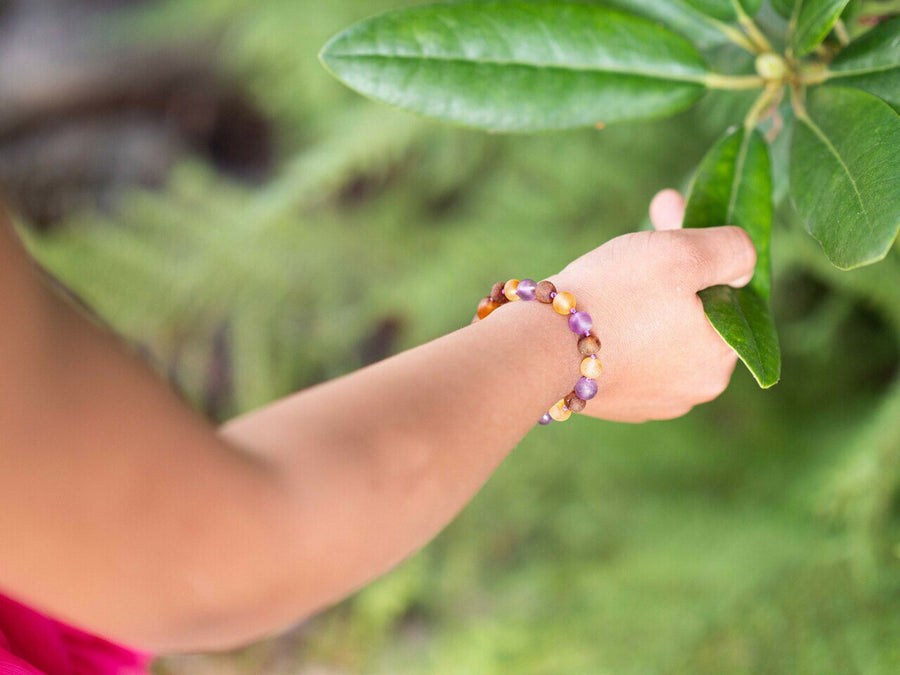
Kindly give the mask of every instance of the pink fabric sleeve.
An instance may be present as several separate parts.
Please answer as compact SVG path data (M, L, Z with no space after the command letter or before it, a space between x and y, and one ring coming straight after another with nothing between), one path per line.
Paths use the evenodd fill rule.
M125 648L52 619L0 594L0 675L147 675L151 656Z

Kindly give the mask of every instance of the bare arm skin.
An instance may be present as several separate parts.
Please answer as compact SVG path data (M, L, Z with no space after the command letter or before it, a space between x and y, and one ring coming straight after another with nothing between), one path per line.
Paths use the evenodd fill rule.
M116 640L155 651L209 650L233 646L281 628L337 600L393 566L426 543L460 510L548 407L570 390L579 369L573 337L560 317L537 303L511 303L481 322L347 376L301 392L231 422L217 431L194 414L128 351L51 292L32 268L8 224L0 223L0 577L2 591L72 623ZM734 227L702 231L638 233L614 240L574 262L552 280L577 294L581 307L591 312L604 345L601 393L586 409L594 415L629 421L674 417L719 394L726 386L736 359L707 323L695 291L715 283L745 283L756 262L748 236Z

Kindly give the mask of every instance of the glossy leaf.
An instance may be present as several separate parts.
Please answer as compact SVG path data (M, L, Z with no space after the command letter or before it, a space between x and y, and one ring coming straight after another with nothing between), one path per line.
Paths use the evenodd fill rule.
M851 269L878 261L886 255L896 237L900 223L900 117L882 100L860 90L834 87L820 87L808 92L805 114L798 114L793 134L790 174L792 199L809 232L816 238L833 264L841 269Z
M327 43L320 58L337 78L367 96L405 110L477 128L502 131L538 131L663 116L688 108L704 92L705 63L695 48L684 38L651 22L604 7L547 1L468 1L459 3L418 6L393 12L354 25Z
M880 24L853 42L836 56L829 69L831 78L827 83L833 85L855 87L876 95L889 103L896 109L900 110L900 16Z
M795 28L791 36L791 45L796 56L801 56L813 51L826 37L832 29L846 6L850 0L797 0L802 2Z
M745 13L752 17L758 12L763 0L686 0L686 2L701 12L718 20L723 21L737 21L737 8L735 5L739 2Z
M754 277L746 287L737 289L726 286L718 286L700 291L706 313L714 328L737 353L761 386L766 388L776 384L780 377L781 360L777 334L768 306L771 286L770 242L773 211L771 165L765 142L759 132L740 128L726 132L701 162L689 194L684 223L684 227L712 227L724 225L736 225L745 229L753 240L758 256Z
M682 35L699 48L704 50L728 42L727 37L708 16L691 6L688 0L671 0L664 2L657 0L599 0L600 4L627 12L663 25Z

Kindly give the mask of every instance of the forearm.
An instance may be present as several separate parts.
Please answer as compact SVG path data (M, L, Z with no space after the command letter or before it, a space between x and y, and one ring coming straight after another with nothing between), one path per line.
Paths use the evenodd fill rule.
M353 374L300 393L225 425L222 435L232 443L274 459L289 482L292 503L288 516L295 519L297 533L287 545L293 563L284 569L292 592L280 608L273 608L273 625L332 602L396 564L438 532L464 505L549 406L570 391L578 372L575 341L561 317L537 303L517 303L497 312L486 320Z

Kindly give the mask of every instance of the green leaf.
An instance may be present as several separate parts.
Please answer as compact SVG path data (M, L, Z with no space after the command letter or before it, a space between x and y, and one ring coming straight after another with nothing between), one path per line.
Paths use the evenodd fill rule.
M687 108L703 94L706 65L696 49L683 38L656 24L604 7L547 1L467 1L459 3L418 6L393 12L354 25L328 42L321 55L322 61L336 77L359 92L399 108L472 127L502 131L537 131L664 116Z
M814 50L825 38L832 29L846 6L850 0L802 0L802 4L794 31L791 36L791 46L796 56L802 56Z
M689 4L701 12L720 21L736 21L738 16L736 4L743 8L745 13L752 17L758 12L763 0L684 0Z
M878 261L888 253L900 226L900 116L883 101L865 92L850 88L822 87L809 91L804 114L798 113L792 142L790 175L792 199L809 232L816 238L833 264L842 269L851 269Z
M726 286L716 286L700 292L706 313L714 328L737 353L762 388L772 387L780 379L781 359L777 333L768 307L771 285L770 239L773 214L771 164L765 142L759 132L741 127L727 131L703 159L692 184L686 208L684 227L712 227L724 225L736 225L745 229L756 247L758 259L753 279L746 287L737 289Z
M727 37L710 17L691 6L688 0L670 0L664 3L657 0L598 0L600 4L621 10L664 25L688 39L697 47L704 50L728 42Z
M900 110L900 16L882 23L853 42L845 49L838 54L830 66L828 84L855 87L876 95L892 105L895 109Z
M786 18L790 18L794 9L796 0L770 0L770 3L775 11L783 17Z
M732 288L728 286L715 286L702 290L699 294L709 321L722 338L731 346L762 388L770 388L779 382L781 374L781 355L778 335L767 301L753 288Z

